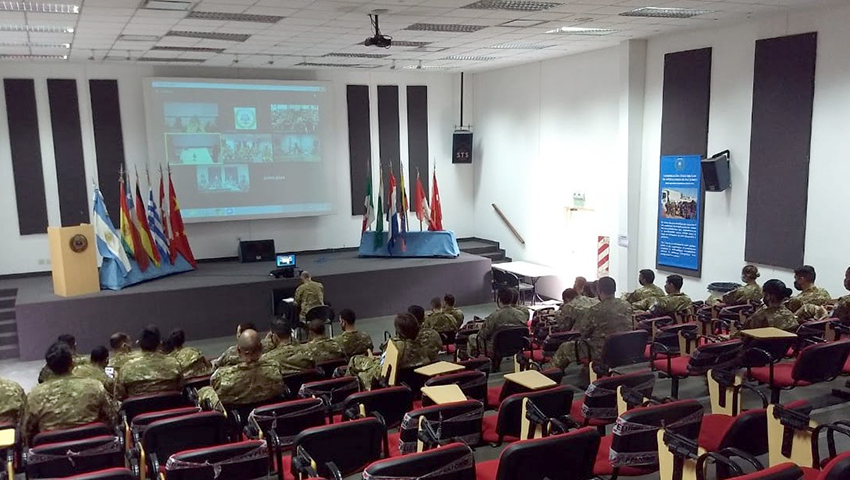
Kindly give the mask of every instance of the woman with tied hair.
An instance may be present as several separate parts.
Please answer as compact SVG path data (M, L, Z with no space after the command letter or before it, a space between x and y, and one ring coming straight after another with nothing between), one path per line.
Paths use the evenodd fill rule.
M764 306L759 309L745 321L742 330L770 327L774 327L787 331L795 331L799 325L795 315L784 304L787 299L791 296L792 290L786 287L783 281L776 279L771 279L763 284L763 298Z
M723 303L728 306L743 305L753 302L757 302L762 299L763 294L762 289L756 281L760 276L757 266L752 265L748 265L742 268L741 279L745 284L723 295Z

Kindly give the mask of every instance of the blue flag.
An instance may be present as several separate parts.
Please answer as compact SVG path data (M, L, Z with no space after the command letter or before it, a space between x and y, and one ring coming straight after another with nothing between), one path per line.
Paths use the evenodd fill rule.
M97 251L104 258L110 258L114 260L121 270L122 275L126 277L132 267L126 252L122 244L121 237L112 222L107 211L102 194L99 189L95 188L94 196L92 221L96 239Z

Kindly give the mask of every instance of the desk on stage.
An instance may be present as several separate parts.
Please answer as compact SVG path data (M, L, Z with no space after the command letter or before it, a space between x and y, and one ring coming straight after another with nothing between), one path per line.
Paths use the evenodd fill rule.
M460 252L454 232L450 231L432 231L406 232L404 236L404 249L402 249L402 241L398 237L391 250L388 245L390 234L386 232L382 233L384 240L376 244L377 232L367 231L361 237L359 252L360 257L389 257L412 258L454 258L459 256Z
M532 303L538 298L536 286L540 278L550 276L558 276L557 272L553 269L549 267L524 261L517 261L515 262L501 263L492 265L492 268L513 274L519 277L527 278L531 283L533 296Z

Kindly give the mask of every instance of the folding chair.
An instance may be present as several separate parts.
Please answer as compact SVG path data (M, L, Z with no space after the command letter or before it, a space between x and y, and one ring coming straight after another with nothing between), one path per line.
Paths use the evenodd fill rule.
M95 472L88 473L67 477L63 480L136 480L136 478L130 470L126 468L121 467L119 468L114 468L102 470Z
M615 422L619 414L617 391L618 387L624 386L629 388L644 397L652 397L656 379L655 373L647 371L609 377L599 379L589 385L583 397L572 402L570 413L570 417L582 426L596 426L600 434L604 434L606 426Z
M645 362L644 352L649 336L648 332L641 330L614 333L606 338L598 362L590 362L589 367L591 383L599 377L608 376L612 373L616 373L614 369L624 366Z
M811 345L802 349L793 363L778 363L782 358L775 358L765 353L770 363L765 367L750 368L750 376L757 381L767 384L771 390L771 404L779 404L780 394L783 389L790 389L799 386L807 386L815 383L831 381L841 374L845 363L850 355L850 340L842 340L833 342Z
M76 474L92 472L118 467L124 467L124 447L119 436L103 435L85 439L54 443L44 444L29 449L27 453L25 470L28 478L53 478L68 477Z
M693 351L691 355L681 355L674 358L668 348L661 344L653 344L651 363L652 369L662 372L671 378L671 394L672 398L678 398L679 380L687 377L704 375L709 369L725 367L733 363L737 358L742 346L741 340L730 340L725 342L704 344ZM663 355L660 359L659 354Z
M243 432L248 424L248 420L251 414L255 409L269 405L277 404L285 399L281 397L276 397L263 401L254 403L234 405L235 404L222 404L227 420L229 435L235 439L241 437Z
M150 478L156 478L159 474L164 472L165 462L173 454L181 451L223 444L229 442L227 421L225 416L218 412L202 412L193 414L160 420L152 423L146 427L137 451L138 468L141 480L148 478L147 468L149 467Z
M413 394L407 386L398 386L350 394L343 403L341 420L351 420L368 416L376 413L380 415L388 429L398 427L406 413L413 409Z
M492 360L493 367L497 372L500 369L501 361L504 357L511 357L517 354L530 349L530 344L528 328L524 326L518 326L498 330L494 333L492 341L492 351L488 350L488 342L479 339L483 345L482 351L484 355Z
M334 337L334 323L333 321L336 315L333 309L328 305L322 305L311 308L305 315L306 321L309 322L316 319L323 320L326 326L328 326L330 331L330 337Z
M423 452L378 461L370 465L364 470L363 477L372 480L397 480L401 478L412 479L445 480L476 480L476 466L472 451L465 443L453 443L441 447Z
M481 440L484 406L481 402L474 400L424 407L407 412L397 432L388 435L388 451L390 456L396 456L411 453L426 447L419 444L419 437L421 418L438 425L434 430L439 430L440 436L436 441L461 441L469 445L478 445Z
M182 393L176 392L164 392L137 396L128 398L123 401L121 405L121 409L122 417L126 425L129 425L138 414L156 411L166 410L180 407L193 406Z
M316 369L325 377L323 378L329 379L333 377L333 375L337 368L347 366L348 362L347 358L341 358L337 359L334 359L316 363Z
M305 383L323 380L325 378L319 370L314 368L300 371L296 373L285 375L283 377L283 381L289 392L296 393L300 391L301 386Z
M269 452L269 460L275 467L279 480L284 480L284 473L290 469L282 465L283 452L290 450L295 437L302 431L308 428L324 425L326 421L326 408L323 400L315 398L308 398L289 401L258 407L249 414L247 425L245 429L248 437L258 439L266 439Z
M258 440L251 440L242 442L177 452L168 459L165 468L165 480L215 480L220 478L230 480L252 480L260 478L266 478L269 472L269 460L266 442Z
M779 465L766 469L753 472L748 474L735 476L735 480L803 480L803 471L796 465L792 463L784 463ZM697 480L706 480L705 473L700 468L696 468Z
M565 480L588 480L593 477L594 457L599 447L600 439L599 433L590 427L571 432L542 438L520 441L512 444L502 451L499 459L482 462L476 465L477 480L513 480L536 479Z
M482 440L498 447L503 441L512 442L524 439L522 433L524 420L526 420L528 413L526 406L526 401L531 401L536 409L536 413L544 415L546 418L563 419L568 416L573 399L574 393L570 386L559 386L552 388L535 392L520 393L509 396L501 404L497 415L484 416L482 435Z
M381 458L385 450L386 432L384 425L377 418L365 418L342 423L310 428L301 432L295 439L293 456L291 460L291 472L297 479L301 475L341 478L363 470L368 465ZM285 457L282 462L285 468L290 457Z
M482 403L487 401L487 375L482 372L474 370L465 370L460 372L436 376L429 379L425 382L424 386L437 386L454 384L458 386L467 398L481 401ZM427 406L435 404L429 397L423 395L422 406Z
M156 421L171 418L197 413L201 411L200 407L184 407L180 408L146 413L138 415L134 418L130 426L134 445L140 441L145 428L152 423Z
M850 451L837 456L826 464L826 465L817 475L816 480L845 480L850 477ZM804 478L808 479L811 478L808 473ZM808 469L804 469L805 473Z
M342 412L345 399L351 394L359 392L359 381L357 377L350 376L333 379L323 380L314 382L304 383L299 391L299 396L303 398L311 397L320 398L325 402L329 422L333 422L333 415Z
M39 433L29 441L31 447L47 444L66 442L101 436L111 436L115 435L116 431L100 421L66 429L52 430Z
M515 394L530 391L522 386L513 382L506 381L501 385L488 387L486 407L490 409L498 409L502 401L509 396ZM549 378L557 385L561 383L565 374L563 370L556 368L548 368L539 372Z

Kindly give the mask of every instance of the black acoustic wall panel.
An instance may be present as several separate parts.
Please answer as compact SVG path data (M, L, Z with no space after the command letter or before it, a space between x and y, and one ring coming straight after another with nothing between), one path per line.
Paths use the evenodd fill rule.
M817 33L796 35L756 41L754 73L745 260L752 262L787 268L795 268L804 262L809 166L817 45Z
M89 84L93 126L99 185L109 212L113 219L118 218L119 206L119 174L121 167L125 163L125 159L117 80L90 80Z
M363 215L365 211L364 201L366 193L367 176L371 170L371 153L369 87L365 85L347 85L347 101L350 179L351 211L351 215ZM374 198L377 198L377 185L373 185Z
M4 79L4 85L9 134L9 143L11 153L20 235L46 234L48 221L37 111L34 84L33 79Z
M383 85L377 87L378 103L379 137L380 157L379 161L384 172L385 191L389 194L389 188L386 182L389 177L388 167L391 166L397 181L399 181L400 161L399 93L398 86Z
M660 151L662 156L673 155L707 155L711 77L712 48L699 49L666 54L664 61L663 96ZM699 267L697 271L679 269L666 266L657 268L692 276L700 277L704 226L704 212L700 212L699 238L698 243ZM704 192L699 192L703 197L701 204L704 210Z
M76 81L72 79L48 79L47 84L57 177L61 224L66 227L89 222L88 193L87 191L79 107Z
M429 198L429 156L428 133L428 95L427 86L407 86L407 93L408 154L409 162L409 180L408 194L410 198L410 210L415 211L414 197L417 171L419 172L426 198Z

